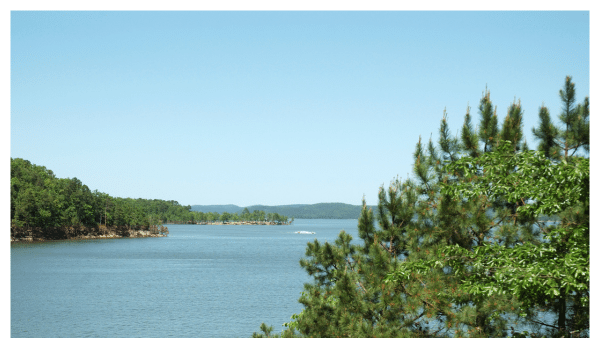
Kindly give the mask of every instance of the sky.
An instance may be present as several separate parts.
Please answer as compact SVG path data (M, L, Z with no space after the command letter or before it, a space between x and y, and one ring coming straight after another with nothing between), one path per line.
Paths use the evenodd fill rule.
M590 14L585 11L467 11L266 11L147 11L143 12L13 11L10 15L10 158L23 158L53 171L58 178L76 177L90 188L117 197L175 200L184 205L235 204L239 206L305 204L337 202L359 205L364 197L369 205L377 204L377 190L395 178L411 178L414 148L420 137L436 141L444 110L452 132L459 133L468 106L477 122L479 101L487 87L502 122L511 103L520 100L524 113L525 138L531 149L538 145L530 130L538 124L538 110L543 103L557 122L562 107L558 93L568 75L574 79L577 103L590 94Z

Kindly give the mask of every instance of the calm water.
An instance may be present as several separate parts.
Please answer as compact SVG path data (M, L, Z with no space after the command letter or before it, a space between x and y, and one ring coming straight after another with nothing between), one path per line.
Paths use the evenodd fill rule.
M276 333L282 330L281 324L289 321L291 314L301 312L302 306L297 301L308 276L300 267L298 261L304 256L307 240L334 241L342 228L357 239L357 220L297 220L291 226L230 225L217 226L195 225L169 225L170 237L65 241L36 243L15 243L11 245L11 325L12 337L250 337L253 332L258 332L261 321L273 326ZM294 234L298 230L315 231L314 235Z

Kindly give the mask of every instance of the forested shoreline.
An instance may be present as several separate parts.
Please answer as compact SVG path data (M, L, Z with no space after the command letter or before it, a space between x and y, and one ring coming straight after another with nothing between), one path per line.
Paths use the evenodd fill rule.
M299 263L313 280L305 285L299 300L304 310L293 315L281 334L272 334L273 328L263 323L253 337L438 337L590 337L590 279L589 226L590 220L589 97L576 104L574 83L568 75L559 94L562 104L558 122L552 121L548 108L542 104L538 112L539 124L531 130L538 144L536 151L530 150L523 134L523 112L520 102L515 100L508 108L506 116L501 121L492 103L490 92L486 90L478 105L478 124L473 123L469 106L458 134L451 129L445 112L440 123L438 139L418 140L413 156L413 177L405 180L393 179L388 187L381 186L376 209L367 207L365 199L358 223L358 242L343 230L333 243L316 241L307 244L306 255Z
M343 203L317 203L315 204L304 204L282 205L271 206L265 205L254 205L245 207L251 212L258 210L263 210L268 213L270 212L284 214L297 219L358 219L362 209L362 205L354 205ZM240 213L245 208L235 205L192 205L191 210L195 211L210 212L222 212L226 211L230 213Z
M77 238L151 237L164 236L168 235L168 228L163 224L199 224L219 221L226 224L232 222L245 222L245 224L257 224L286 225L292 222L287 216L255 210L251 213L246 209L241 214L193 212L190 206L182 206L176 201L152 200L114 197L96 190L92 191L77 178L57 178L51 170L21 158L11 158L11 240L55 240Z

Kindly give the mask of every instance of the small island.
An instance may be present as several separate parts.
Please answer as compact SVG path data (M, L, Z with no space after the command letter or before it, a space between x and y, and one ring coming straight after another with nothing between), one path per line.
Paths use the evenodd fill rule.
M248 208L244 208L241 212L237 213L224 212L220 214L216 212L194 212L195 216L194 223L204 225L222 224L239 225L289 225L295 220L293 218L273 212L267 213L263 210L255 210L251 213Z

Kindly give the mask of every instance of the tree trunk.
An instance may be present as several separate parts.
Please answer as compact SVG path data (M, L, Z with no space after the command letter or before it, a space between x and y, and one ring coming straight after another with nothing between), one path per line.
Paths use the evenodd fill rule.
M566 298L565 289L561 287L560 292L558 315L558 325L559 329L564 330L566 329Z

